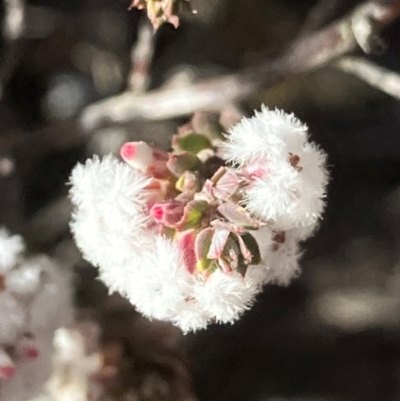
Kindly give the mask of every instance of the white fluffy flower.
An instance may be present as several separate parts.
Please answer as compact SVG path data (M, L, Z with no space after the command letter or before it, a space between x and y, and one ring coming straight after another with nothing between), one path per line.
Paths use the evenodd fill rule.
M250 214L260 220L261 229L252 232L259 246L262 260L260 265L249 267L244 277L237 272L227 273L221 269L202 272L201 257L215 259L214 263L224 263L224 242L218 245L219 237L208 238L210 227L202 232L203 238L199 238L197 217L193 218L193 225L183 226L181 218L192 219L190 208L186 208L182 218L177 211L179 224L175 226L166 206L164 219L151 218L148 208L155 193L168 205L169 199L163 191L150 194L146 189L151 181L144 173L110 156L100 159L96 157L74 168L71 177L71 200L75 207L71 227L78 245L87 259L99 268L99 275L111 291L120 291L144 316L173 322L185 332L201 329L211 322L233 323L251 305L264 284L271 283L285 285L298 274L299 242L312 235L323 209L327 174L325 169L326 155L308 140L308 128L292 115L279 111L271 111L264 107L251 118L243 120L232 128L223 152L227 160L233 164L231 172L238 180L228 185L234 195L239 195ZM230 208L224 218L213 212L213 207L223 199L210 197L206 216L230 222L234 230L245 217L242 208ZM127 144L120 152L129 163L130 158L126 154L129 149L144 152L148 162L147 147L137 144ZM157 233L156 227L179 228L173 240ZM234 249L229 249L229 263L240 257ZM164 157L155 164L163 173L166 168ZM209 252L200 257L210 239ZM201 210L194 210L194 217L198 214L205 223ZM239 251L248 255L243 242ZM146 174L153 172L146 163ZM183 191L180 201L188 195ZM168 163L178 162L172 157ZM154 180L154 188L161 183ZM175 185L175 181L170 179L169 185Z
M278 228L283 230L299 227L314 225L318 219L323 209L327 174L325 168L326 156L315 144L308 142L307 126L303 124L292 114L287 114L282 111L267 110L264 106L260 112L256 112L252 118L246 118L232 128L225 147L225 156L227 160L237 165L250 175L252 183L245 193L245 200L248 210L266 221L270 221Z
M135 266L131 269L127 265L127 269L131 275L127 285L126 292L130 301L136 306L139 311L148 317L164 320L169 320L175 323L184 331L195 331L203 328L210 322L214 321L226 323L235 321L252 304L256 290L252 282L235 273L227 274L218 270L206 279L189 273L184 265L182 255L176 244L161 236L155 236L153 252L146 254L141 259L142 263L140 267Z
M272 247L269 257L268 264L269 269L268 282L274 283L285 286L289 284L291 280L299 275L300 271L299 264L298 262L301 255L297 235L295 232L289 231L285 231L285 242L281 244L277 244L276 248Z
M298 149L303 145L307 135L307 126L300 121L292 114L288 114L283 111L275 110L270 110L263 106L260 112L256 111L254 116L250 118L243 118L240 122L233 126L229 132L228 140L224 146L225 150L225 155L228 160L238 163L242 166L267 156L272 159L280 159L283 155L286 160L286 149Z
M14 266L17 262L20 253L24 251L24 244L22 239L19 235L10 236L8 231L3 228L0 231L0 274L4 274Z
M177 244L160 235L153 235L153 247L151 252L142 252L133 263L125 265L125 285L122 289L130 301L141 313L150 318L171 321L180 326L183 331L197 330L206 327L209 317L199 307L196 300L191 296L195 278L186 270L181 252L178 248Z
M150 180L140 172L119 161L112 156L107 156L102 159L95 157L89 160L83 165L79 164L73 169L70 179L71 186L70 194L74 209L71 226L77 244L86 259L101 269L106 267L102 278L111 290L121 291L125 281L123 265L127 263L135 263L138 256L151 246L151 240L143 228L148 218L144 213L146 201L146 194L144 189Z
M195 332L206 328L210 322L210 316L204 312L195 298L189 300L185 303L184 308L181 308L175 315L171 321L182 330L184 334L191 332Z
M193 276L188 272L184 265L182 255L176 244L164 237L155 234L154 239L154 246L151 252L148 252L142 255L140 266L127 267L128 273L130 277L127 290L129 299L146 316L164 320L170 320L182 308L185 303L185 298L190 295L190 286L193 280Z
M247 274L253 281L257 282L262 286L269 283L283 285L288 285L291 280L299 275L300 270L298 261L301 255L299 243L299 233L297 229L284 232L283 242L277 242L272 239L274 235L266 226L260 230L253 232L253 234L260 246L262 264L250 267Z
M231 323L238 319L241 314L253 304L255 294L257 291L256 286L248 277L244 278L239 273L235 272L229 274L225 273L218 269L209 277L203 282L195 287L194 293L197 300L202 309L213 319L218 322L227 323Z

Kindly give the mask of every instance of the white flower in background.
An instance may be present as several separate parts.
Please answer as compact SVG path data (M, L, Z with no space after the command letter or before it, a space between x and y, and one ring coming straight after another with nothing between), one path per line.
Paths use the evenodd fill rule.
M75 167L71 175L71 198L74 208L71 225L75 239L85 258L99 268L99 276L111 290L120 292L144 315L150 318L170 321L186 332L202 329L212 322L233 323L254 303L255 297L265 284L286 285L299 274L300 241L309 237L316 228L323 209L327 174L325 168L325 154L308 141L307 127L292 115L264 108L252 118L244 119L232 128L221 149L220 139L213 140L187 125L172 140L173 151L169 153L152 147L144 142L130 142L122 146L121 155L126 163L120 162L114 156L96 157ZM218 155L222 151L229 167Z
M2 266L0 273L0 401L25 401L40 392L45 382L50 376L52 365L52 343L55 330L63 324L69 324L72 318L72 297L69 273L66 272L52 260L44 256L29 259L25 259L22 253L24 246L22 238L18 236L10 236L6 230L2 228L0 236L0 251Z
M89 321L85 321L76 324L69 328L63 327L58 329L55 333L53 343L54 349L53 366L53 370L51 375L40 394L29 400L31 401L95 401L101 398L104 389L97 377L101 371L103 362L98 347L98 341L100 329L96 323Z
M21 331L23 330L26 318L26 313L22 303L17 300L10 292L4 290L0 292L0 344L5 344L12 343Z
M22 239L19 235L10 236L6 229L2 228L0 231L0 274L4 274L15 265L20 254L20 253L24 251L24 244Z

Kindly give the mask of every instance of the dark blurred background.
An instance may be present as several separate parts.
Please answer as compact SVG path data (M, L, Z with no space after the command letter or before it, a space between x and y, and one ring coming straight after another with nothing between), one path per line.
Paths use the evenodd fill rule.
M294 112L309 125L312 137L329 155L330 182L326 210L319 232L304 245L301 277L287 288L267 286L251 310L234 326L213 326L206 331L179 338L179 346L186 351L195 397L205 401L284 401L288 400L321 401L400 401L400 102L329 65L311 73L288 77L271 88L261 89L240 105L248 112L262 104ZM82 261L68 231L70 210L66 185L71 167L93 154L118 152L119 146L127 140L144 139L165 147L178 126L184 122L182 118L165 121L133 121L123 124L110 124L87 131L79 124L79 115L91 103L117 94L126 89L131 69L131 51L137 41L139 28L146 15L136 10L128 11L129 0L52 0L2 1L0 13L3 32L0 51L0 224L24 235L32 252L47 252L72 266L76 274L76 302L79 309L95 309L101 315L106 303L106 291L96 279L96 271ZM276 56L295 39L316 0L197 0L192 3L199 13L182 18L179 29L164 24L156 33L147 89L154 89L234 72ZM400 74L400 22L395 22L381 32L388 49L382 54L367 58ZM5 33L10 9L23 6L23 31L16 39ZM333 9L327 22L343 16L360 1L332 0ZM155 344L141 339L139 358L145 358ZM133 368L125 379L124 386L134 382L137 372Z

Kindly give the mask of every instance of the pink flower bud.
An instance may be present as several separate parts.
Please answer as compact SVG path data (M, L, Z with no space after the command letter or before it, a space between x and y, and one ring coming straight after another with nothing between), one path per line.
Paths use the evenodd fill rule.
M39 351L36 345L35 338L33 334L26 332L28 333L24 333L23 337L19 340L18 349L19 347L19 354L20 354L22 358L32 359L36 359L39 355Z
M176 200L167 201L162 203L158 203L154 204L150 211L151 216L157 223L162 224L169 227L173 227L180 221L183 216L184 212L184 203Z
M169 172L166 166L166 162L168 161L168 152L153 148L143 141L138 142L130 142L126 143L121 147L120 154L124 161L133 167L140 170L145 173L156 178L164 178L168 176Z
M23 353L24 356L29 359L35 359L39 356L39 352L38 348L34 347L35 346L32 346L24 348Z
M13 362L6 352L4 350L0 350L0 379L9 379L13 377L15 375L16 371L15 367Z

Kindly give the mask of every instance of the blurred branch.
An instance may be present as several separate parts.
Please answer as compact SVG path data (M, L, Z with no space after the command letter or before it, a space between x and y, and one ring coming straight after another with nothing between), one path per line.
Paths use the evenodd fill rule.
M21 35L24 27L24 15L25 5L23 0L4 0L5 10L5 22L3 31L4 35L7 40L14 40L18 39Z
M300 36L282 56L274 60L268 60L262 65L245 70L240 74L225 76L203 81L189 86L176 88L163 88L138 96L130 91L86 107L81 117L81 123L85 129L92 129L106 122L124 122L140 119L154 120L171 118L190 114L197 110L219 111L228 106L247 97L260 88L273 86L279 79L291 74L307 72L320 68L341 56L346 54L360 46L364 51L373 51L379 41L375 33L397 18L400 13L400 0L389 1L368 1L357 7L348 15L324 28L304 36Z
M25 10L25 4L24 0L4 0L5 13L3 31L3 36L5 39L5 43L0 65L0 98L2 97L4 84L6 83L10 76L11 72L19 58L19 39L22 35L24 30Z
M322 67L333 60L354 50L359 46L366 52L372 52L376 50L373 45L380 41L377 37L377 32L399 17L400 13L400 0L392 0L390 1L369 1L364 3L357 7L350 13L341 19L316 32L300 38L294 42L282 58L282 65L286 73L297 73L310 71Z
M345 72L353 75L374 87L400 100L400 74L379 66L374 63L360 57L344 57L337 62L335 66Z
M154 40L153 29L147 19L142 19L139 24L138 31L138 38L131 51L131 73L128 80L128 86L131 92L137 94L144 93L147 89L149 82L149 78L150 66L154 52L155 41Z
M130 92L127 92L90 106L86 108L81 118L81 122L86 129L93 129L105 122L125 122L137 119L153 120L166 119L190 114L197 110L219 111L232 102L251 94L257 88L254 84L236 75L209 80L188 86L176 88L163 88L138 96Z
M338 7L344 0L319 0L315 5L310 11L307 16L306 20L302 27L299 35L303 36L311 32L322 28L334 15L337 11Z

